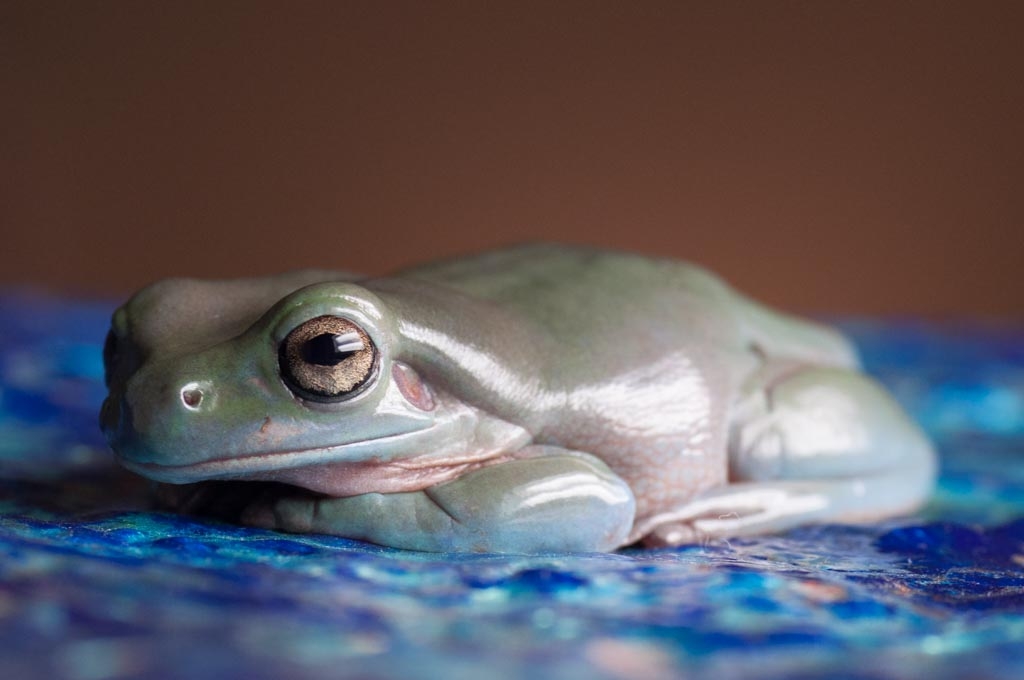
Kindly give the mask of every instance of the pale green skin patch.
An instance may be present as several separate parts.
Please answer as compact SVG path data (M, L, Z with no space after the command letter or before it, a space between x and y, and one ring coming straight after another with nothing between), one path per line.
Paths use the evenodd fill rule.
M163 496L182 509L216 506L222 493L242 522L287 531L327 533L415 550L532 553L547 551L607 551L640 540L656 546L775 531L807 522L860 522L913 510L927 498L936 474L935 454L924 436L877 383L859 373L849 342L828 328L771 311L738 294L710 273L689 263L577 248L530 245L434 264L371 280L343 272L303 271L273 277L224 281L166 280L143 289L114 314L108 370L110 393L100 418L108 439L124 466L166 485ZM342 317L362 328L378 352L373 376L350 398L324 404L296 394L282 377L279 348L288 333L305 321L326 315ZM219 480L242 480L246 484L209 484Z

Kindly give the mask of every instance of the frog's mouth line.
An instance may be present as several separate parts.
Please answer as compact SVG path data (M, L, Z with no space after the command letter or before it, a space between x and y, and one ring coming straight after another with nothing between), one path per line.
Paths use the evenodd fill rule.
M183 484L216 479L238 479L265 472L357 461L383 464L394 462L412 463L413 458L402 461L383 461L379 454L371 455L374 450L385 449L411 435L424 433L433 428L425 427L371 440L353 442L324 447L276 451L267 451L239 456L215 459L179 465L135 461L115 451L119 463L130 470L155 481L176 484Z
M242 478L215 479L207 478L185 483L158 483L156 499L159 508L186 514L199 515L232 522L244 521L246 510L255 505L272 507L275 502L284 498L308 500L349 496L372 492L395 493L419 490L454 479L469 471L514 458L514 454L490 452L474 456L460 456L458 460L439 461L422 459L407 459L391 462L327 463L267 472L257 472Z
M153 463L141 463L121 458L121 463L132 471L159 482L175 485L192 485L217 481L243 484L272 483L327 496L343 497L369 493L399 493L418 490L448 481L479 467L500 462L508 457L502 450L479 449L455 454L420 456L383 461L378 455L360 460L358 455L339 457L338 453L372 447L378 450L382 439L370 442L285 452L267 452L236 458L215 460L179 466L170 466Z

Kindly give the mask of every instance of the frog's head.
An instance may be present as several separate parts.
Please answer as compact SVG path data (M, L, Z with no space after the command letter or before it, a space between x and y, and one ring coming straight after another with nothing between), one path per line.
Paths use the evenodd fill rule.
M184 483L213 479L271 480L334 495L400 490L467 462L451 451L486 453L473 440L477 424L474 410L431 388L405 358L397 320L379 296L354 282L323 282L324 272L304 272L267 279L214 282L169 279L144 289L115 313L104 356L110 393L101 410L101 426L121 462L130 469L158 481Z

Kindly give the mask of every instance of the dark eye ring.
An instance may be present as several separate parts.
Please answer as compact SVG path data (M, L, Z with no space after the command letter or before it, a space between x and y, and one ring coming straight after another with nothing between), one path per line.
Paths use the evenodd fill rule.
M378 361L378 351L367 333L350 319L325 314L306 321L290 331L279 347L279 367L282 378L291 391L302 398L319 402L334 402L350 398L359 393L375 374Z

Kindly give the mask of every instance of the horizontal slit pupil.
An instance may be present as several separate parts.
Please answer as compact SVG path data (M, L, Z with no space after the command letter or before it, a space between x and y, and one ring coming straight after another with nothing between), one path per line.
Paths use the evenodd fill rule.
M335 366L355 352L349 351L339 351L336 339L340 336L330 333L323 333L305 342L302 348L302 357L307 363L326 366Z

